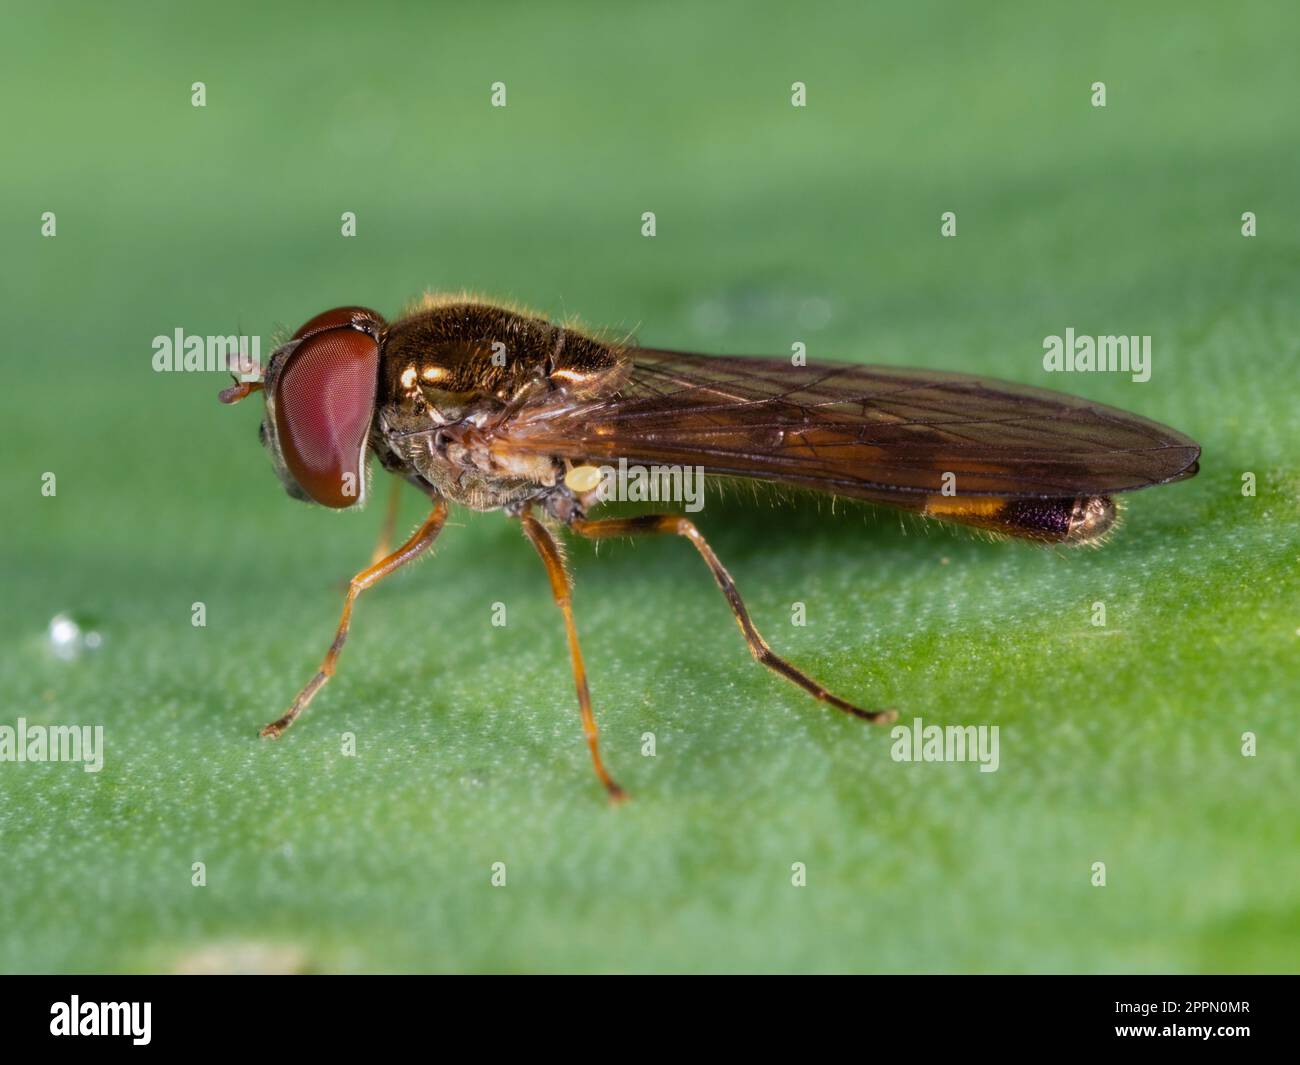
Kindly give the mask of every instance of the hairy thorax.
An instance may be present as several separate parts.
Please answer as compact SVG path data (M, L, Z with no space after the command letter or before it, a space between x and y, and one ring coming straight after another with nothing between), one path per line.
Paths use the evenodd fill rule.
M615 394L627 378L628 362L620 347L526 313L465 301L430 304L389 325L382 338L377 412L370 443L387 469L398 470L405 464L448 500L479 510L509 507L562 490L565 467L563 460L510 447L513 426L582 404L595 404Z

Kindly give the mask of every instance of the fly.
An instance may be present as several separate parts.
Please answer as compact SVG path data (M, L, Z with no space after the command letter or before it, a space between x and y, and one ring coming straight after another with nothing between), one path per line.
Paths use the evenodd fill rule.
M564 623L584 733L597 776L613 801L626 797L603 763L571 601L571 578L555 536L559 529L591 540L651 534L682 535L697 550L728 602L753 657L824 703L871 723L892 722L895 711L860 707L832 693L771 649L750 618L732 578L692 521L673 512L601 519L587 516L601 501L598 467L613 463L700 466L712 477L760 480L883 504L940 520L1046 544L1098 544L1115 522L1113 495L1194 476L1201 449L1187 436L1142 417L1056 392L955 373L832 364L795 366L782 359L710 356L637 347L500 305L453 297L430 298L392 324L365 307L343 307L317 315L272 353L261 380L240 382L220 394L230 404L260 389L266 401L260 436L289 495L338 510L362 505L367 494L366 457L427 495L432 509L414 534L393 552L385 547L351 579L334 639L321 664L283 716L261 729L263 738L282 735L334 673L359 595L427 550L445 525L450 503L515 518L541 558Z

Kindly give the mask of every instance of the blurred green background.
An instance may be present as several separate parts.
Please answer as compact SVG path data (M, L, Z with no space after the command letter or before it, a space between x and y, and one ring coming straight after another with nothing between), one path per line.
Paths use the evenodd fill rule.
M481 12L429 5L8 5L0 57L5 145L2 212L4 603L0 624L1 723L103 724L106 767L0 764L0 970L1295 970L1300 953L1300 826L1296 814L1300 395L1298 17L1277 4L908 4L497 4ZM934 723L1000 725L1002 768L892 762L889 735L830 712L750 662L721 597L689 545L668 541L573 546L577 608L607 759L634 801L608 809L587 763L558 616L531 548L502 516L456 514L435 555L363 598L339 676L278 745L256 739L316 667L338 617L338 583L367 560L381 515L331 514L287 499L255 439L260 403L219 407L220 375L152 373L155 334L269 333L343 302L394 312L424 289L466 288L689 350L783 354L799 339L814 357L974 371L1078 393L1174 424L1205 447L1199 478L1131 497L1122 528L1105 550L1070 553L985 541L855 506L714 494L699 518L775 648L845 695ZM1064 331L1153 335L1153 378L1044 373L1041 340ZM69 663L51 656L45 630L61 610L96 627L104 646ZM941 212L957 212L958 237L939 237ZM403 500L405 528L423 513L413 491ZM357 237L340 236L341 212L357 212ZM657 212L658 236L640 236L642 211ZM790 106L793 81L807 83L807 108ZM506 83L507 107L488 106L494 81ZM57 237L40 236L43 211L57 213ZM207 107L191 107L192 82L207 83ZM1107 107L1090 106L1092 82L1106 82Z

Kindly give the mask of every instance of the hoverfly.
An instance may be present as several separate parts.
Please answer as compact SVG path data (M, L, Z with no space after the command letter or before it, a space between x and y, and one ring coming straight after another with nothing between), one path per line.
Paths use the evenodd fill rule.
M699 465L714 477L755 479L884 504L932 518L1047 544L1097 544L1116 519L1112 495L1194 476L1200 449L1189 437L1144 418L1056 392L959 374L829 363L799 366L782 359L709 356L637 347L522 311L465 297L428 298L394 323L363 307L339 307L312 318L271 355L261 380L240 382L220 395L227 404L263 390L266 404L259 434L286 489L294 498L334 508L358 507L366 500L366 455L428 496L432 509L414 534L393 552L382 550L349 584L335 637L318 669L282 716L260 732L277 738L293 723L335 671L359 595L427 550L441 532L451 503L515 517L543 562L565 627L583 729L596 774L613 800L625 795L604 766L571 603L571 579L553 529L592 539L670 533L689 539L720 587L754 658L821 701L871 723L893 721L894 711L864 709L832 693L772 650L753 623L732 578L692 521L674 512L602 519L587 514L601 499L591 471L602 462Z

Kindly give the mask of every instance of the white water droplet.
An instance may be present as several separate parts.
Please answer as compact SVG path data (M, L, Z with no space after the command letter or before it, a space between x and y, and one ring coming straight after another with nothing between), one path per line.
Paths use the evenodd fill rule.
M60 613L50 621L47 636L48 646L56 658L65 661L76 660L85 650L93 651L99 649L103 643L102 634L85 626L70 614Z

